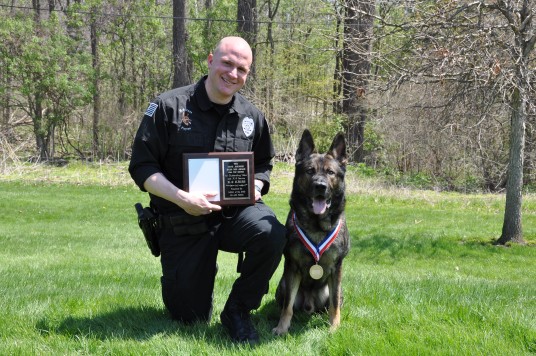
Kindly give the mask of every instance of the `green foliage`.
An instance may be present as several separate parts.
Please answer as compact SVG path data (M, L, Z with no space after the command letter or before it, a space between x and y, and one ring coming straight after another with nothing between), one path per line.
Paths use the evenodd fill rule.
M318 152L326 152L330 147L334 137L338 133L343 131L343 118L340 116L326 117L317 117L308 127L312 134L314 138L315 147Z
M364 163L358 163L356 164L351 164L349 165L347 170L348 172L352 172L362 177L375 177L378 175L376 171L373 168L368 166Z
M55 16L51 15L48 21L43 21L38 25L28 19L18 17L2 25L2 30L1 34L3 43L10 42L7 38L15 38L21 42L13 43L7 47L16 56L10 56L8 51L2 53L17 81L11 82L10 90L17 91L24 97L24 101L16 100L11 104L27 112L32 119L36 137L41 139L43 146L56 127L67 121L72 111L89 103L91 97L88 84L88 80L92 72L90 59L88 53L75 51L75 41L64 33L58 30L58 20Z
M193 80L196 80L207 72L207 56L214 48L219 40L225 36L238 35L236 22L227 20L236 18L237 5L235 1L218 1L208 8L201 9L197 6L190 6L189 10L191 18L203 18L207 21L192 21L187 23L188 36L189 40L187 44L189 56L193 63Z
M0 21L0 61L3 75L7 77L12 77L15 73L18 58L22 53L24 45L28 42L31 36L33 29L31 20L24 17L16 16L12 18L6 18ZM6 93L12 89L5 81L0 81L0 90L2 93Z
M405 179L400 182L404 185L408 185L414 187L423 189L428 188L429 188L432 181L431 177L425 173L419 172L417 173L408 175L404 177Z
M417 31L407 24L419 17L420 12L413 11L408 7L413 6L419 7L426 3L433 6L436 1L427 1L429 2L405 3L398 6L390 2L377 2L377 13L385 20L375 22L374 29L374 33L377 40L373 41L373 53L381 53L381 55L372 57L372 72L381 77L393 75L398 76L398 68L406 68L408 61L414 62L420 60L414 56L415 48L421 39L417 39L414 37ZM393 26L385 25L387 24L393 24Z
M508 155L509 106L504 101L511 92L515 65L511 61L512 34L501 13L490 7L445 0L412 2L392 1L377 2L371 51L363 57L372 61L363 103L367 110L363 158L369 167L393 173L395 183L418 186L474 190L500 184L503 179ZM65 2L59 9L59 2L52 2L58 11L41 10L41 24L37 27L29 1L0 8L0 122L2 133L9 132L9 144L36 141L47 148L55 147L57 157L91 156L93 150L92 103L91 94L100 94L100 121L98 127L102 157L125 158L129 156L132 139L148 101L172 86L172 1L83 0ZM273 132L277 153L286 158L294 153L297 139L305 127L313 129L321 150L327 147L339 124L334 109L340 101L340 74L335 69L342 50L344 4L336 1L283 0L257 3L258 27L255 44L255 76L251 76L244 92L266 115ZM202 2L190 0L186 3L188 36L186 42L190 61L193 66L192 82L205 73L207 55L222 36L237 34L237 1ZM94 72L91 65L91 30L94 23L98 40L98 61ZM528 144L526 156L534 155L533 148ZM28 118L32 119L33 127L29 131ZM526 175L526 180L531 184L532 175ZM27 156L27 143L21 156Z
M101 70L104 80L102 88L115 94L119 105L119 114L126 115L126 108L132 107L138 110L144 109L148 101L171 86L171 74L172 18L162 18L161 14L172 13L170 4L160 5L154 2L144 2L135 1L117 5L122 16L106 16L97 20L98 24L104 20L112 31L101 33L101 42L99 47L101 63Z

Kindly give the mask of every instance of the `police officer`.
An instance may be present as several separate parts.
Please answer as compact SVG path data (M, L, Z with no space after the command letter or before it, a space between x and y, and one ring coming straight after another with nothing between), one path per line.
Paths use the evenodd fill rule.
M234 341L256 343L260 339L250 319L250 312L259 307L262 297L268 290L269 281L279 264L285 242L285 227L278 222L274 213L260 198L269 191L272 160L275 154L266 120L261 112L237 92L244 86L252 61L252 52L248 43L240 37L225 37L208 56L208 74L195 84L171 90L160 95L149 104L133 143L129 172L140 189L149 193L152 207L161 215L161 227L159 233L162 273L161 279L163 300L173 319L186 323L211 320L214 281L217 270L216 262L218 250L245 254L240 275L235 281L220 317L222 324ZM254 152L255 205L223 208L210 202L213 193L190 193L183 190L182 153L203 153L212 152Z

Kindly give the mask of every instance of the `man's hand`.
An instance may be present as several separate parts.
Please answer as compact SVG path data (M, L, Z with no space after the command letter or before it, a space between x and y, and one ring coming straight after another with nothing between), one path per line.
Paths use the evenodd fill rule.
M217 193L213 193L209 192L205 193L189 193L182 191L182 202L177 204L187 213L194 216L205 215L212 213L214 211L221 211L221 206L211 203L207 200L217 195Z
M155 173L148 178L144 183L144 188L150 193L165 199L176 204L189 214L195 216L211 214L214 211L220 211L222 207L211 203L207 200L216 195L216 194L209 192L203 194L199 193L190 193L182 190L173 185L162 173Z
M254 182L255 182L255 201L256 201L260 200L262 196L261 193L262 189L264 185L264 182L256 179Z

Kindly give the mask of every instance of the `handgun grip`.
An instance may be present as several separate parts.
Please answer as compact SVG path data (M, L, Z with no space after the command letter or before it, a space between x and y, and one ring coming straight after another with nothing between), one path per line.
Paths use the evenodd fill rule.
M144 212L143 207L141 203L137 203L134 205L137 212L138 218L141 219L143 218Z

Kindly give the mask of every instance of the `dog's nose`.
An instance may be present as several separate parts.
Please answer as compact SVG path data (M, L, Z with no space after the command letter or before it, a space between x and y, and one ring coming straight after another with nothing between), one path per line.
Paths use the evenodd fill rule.
M326 182L322 181L317 181L316 183L315 181L314 187L315 193L320 194L324 194L327 190L328 186Z

